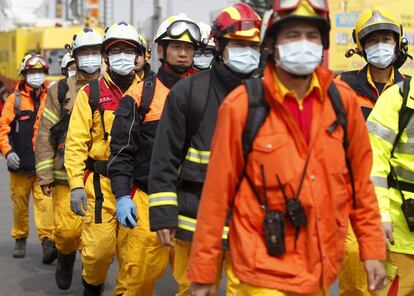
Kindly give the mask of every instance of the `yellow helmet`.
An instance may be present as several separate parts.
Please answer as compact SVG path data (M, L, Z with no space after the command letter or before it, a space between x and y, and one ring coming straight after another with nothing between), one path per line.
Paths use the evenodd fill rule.
M151 48L149 47L147 42L144 36L142 35L140 33L138 37L139 43L143 51L143 53L145 61L148 61L151 57Z
M370 9L363 12L361 14L357 20L355 28L353 32L353 37L354 41L357 45L357 47L360 52L363 52L363 42L366 37L370 34L376 31L385 30L395 33L397 37L396 42L399 48L401 43L402 29L401 25L393 15L384 9L380 9L374 8L375 9Z

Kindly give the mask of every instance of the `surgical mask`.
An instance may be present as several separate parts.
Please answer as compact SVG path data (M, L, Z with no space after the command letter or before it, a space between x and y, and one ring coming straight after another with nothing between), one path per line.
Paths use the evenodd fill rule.
M135 67L135 63L136 55L134 54L127 54L122 52L122 53L111 55L109 57L109 61L110 69L116 73L120 75L127 75L131 73L134 69Z
M102 60L101 55L82 55L78 57L78 63L79 63L78 67L80 70L90 74L94 73L101 68L101 64Z
M260 53L256 50L250 47L227 47L229 58L223 62L232 70L237 73L247 74L258 68L259 63L260 59Z
M393 61L395 57L395 44L388 44L379 42L365 49L365 51L367 58L368 63L371 64L377 68L382 69L384 69L390 66Z
M276 58L276 55L274 58L277 66L279 66L284 70L289 73L295 75L308 75L312 73L318 66L322 60L323 49L322 45L318 44L305 40L301 40L275 46L278 51L278 55L279 59Z
M32 87L36 89L38 88L44 83L45 79L45 73L34 73L30 74L27 74L26 78L26 82Z
M202 54L201 56L196 57L195 56L193 60L194 62L194 66L198 69L203 70L208 69L211 65L212 61L214 57L215 56L206 56Z
M75 70L68 70L67 73L68 73L68 77L72 77L76 75L77 71Z

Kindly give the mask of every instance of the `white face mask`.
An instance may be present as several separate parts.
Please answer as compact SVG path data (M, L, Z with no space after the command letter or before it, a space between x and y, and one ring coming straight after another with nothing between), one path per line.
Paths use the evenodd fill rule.
M276 58L276 55L274 58L277 66L279 66L287 72L291 74L298 75L308 75L312 73L317 67L321 63L323 51L323 46L306 40L301 40L275 46L278 51L279 59Z
M79 65L78 66L79 70L83 71L87 73L94 73L101 68L101 64L102 60L101 55L82 55L78 57L78 61Z
M136 55L134 54L128 54L121 52L122 53L111 55L109 57L109 61L110 69L114 71L116 73L120 75L127 75L131 73L134 70L135 66Z
M228 53L229 58L223 62L232 70L237 73L247 74L258 68L259 63L260 59L260 53L256 50L250 47L227 47Z
M384 69L390 66L393 61L395 57L395 46L397 45L388 44L379 42L365 49L366 54L368 63L371 64L377 68L382 69Z
M68 73L68 77L72 77L76 75L77 71L75 70L68 70L67 73Z
M211 65L212 61L214 57L215 56L210 56L208 57L202 54L202 55L198 57L194 57L193 62L194 62L194 66L198 69L203 70L208 69Z
M26 78L26 82L32 87L36 89L38 88L44 83L45 79L45 73L30 73L32 74L27 74Z

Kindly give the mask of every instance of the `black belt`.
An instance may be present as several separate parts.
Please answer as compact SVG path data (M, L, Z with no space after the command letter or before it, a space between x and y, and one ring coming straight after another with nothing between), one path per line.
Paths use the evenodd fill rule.
M104 197L101 188L100 175L108 177L106 166L107 168L107 160L95 160L89 157L85 163L88 171L94 172L93 178L93 182L95 195L95 224L102 224L102 208Z

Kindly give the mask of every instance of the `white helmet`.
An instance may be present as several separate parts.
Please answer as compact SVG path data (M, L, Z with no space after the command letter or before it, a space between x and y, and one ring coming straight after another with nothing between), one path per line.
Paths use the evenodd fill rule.
M115 23L111 25L112 26L106 28L103 40L103 48L105 49L112 40L124 40L129 42L138 47L142 46L141 45L139 35L137 31L134 26L131 25L124 22L119 22L121 23Z
M153 41L157 43L163 40L173 40L186 42L191 43L198 45L201 41L201 33L200 29L194 21L186 16L184 13L182 13L175 16L172 16L163 21L160 25Z
M215 47L215 44L213 38L209 38L211 30L211 26L203 22L199 22L198 25L200 29L201 33L201 40L202 44L211 47Z
M74 62L75 62L75 61L71 54L70 53L66 53L63 57L61 63L61 67L62 69L66 69L69 63Z
M83 28L83 29L73 36L73 40L72 53L78 49L82 47L91 46L95 46L99 45L99 47L102 43L102 38L98 32L96 30L88 28Z

